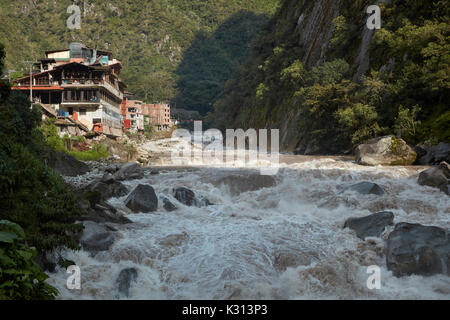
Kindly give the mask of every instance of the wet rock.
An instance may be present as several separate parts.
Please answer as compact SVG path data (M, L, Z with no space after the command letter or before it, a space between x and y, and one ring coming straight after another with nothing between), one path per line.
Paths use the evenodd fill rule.
M380 195L384 195L385 193L383 189L377 184L370 182L362 182L355 184L345 188L342 192L349 191L353 191L366 195L371 194Z
M114 178L119 181L129 180L140 179L144 178L144 172L142 168L136 163L132 162L133 163L127 163L121 166L119 170L114 174Z
M135 268L126 268L121 271L116 281L118 285L118 289L119 293L127 297L129 297L129 291L132 282L137 282L138 272Z
M421 152L415 164L422 165L436 165L444 161L450 164L450 144L441 142L437 145L430 148L423 147L422 145L417 147L425 151L425 153Z
M395 227L394 231L388 236L387 243L386 260L388 269L392 271L395 276L401 276L415 274L426 276L442 273L445 273L450 276L450 238L449 231L435 226L425 226L418 224L402 223L398 223Z
M245 192L259 190L263 188L267 188L272 187L276 185L276 179L272 176L256 174L249 175L235 175L229 176L222 178L217 181L217 186L222 184L228 187L232 196L235 196Z
M104 226L100 224L90 221L83 222L84 228L83 232L80 239L80 242L84 250L91 252L95 252L104 251L108 250L114 242L114 238L111 231L110 231Z
M424 186L428 186L440 189L440 190L450 196L450 166L446 162L442 162L440 166L428 169L424 171L419 174L418 183Z
M128 194L128 189L122 183L111 178L112 176L105 179L100 180L102 181L95 181L90 184L86 189L91 192L96 192L100 194L102 200L106 200L113 197L120 197L124 196Z
M196 197L195 193L191 190L187 188L183 187L178 188L174 189L174 196L179 202L188 206L192 206L201 207L212 205L212 203L207 199L203 197Z
M60 175L73 177L83 175L89 172L90 170L89 166L82 162L70 156L63 152L53 151L55 150L47 149L43 157L46 164L55 170Z
M158 207L158 199L153 188L149 185L144 185L140 184L132 191L125 201L125 205L129 208L136 213L140 212L145 213L156 211Z
M170 212L174 211L178 209L168 198L164 197L162 197L163 205L164 209L169 212Z
M105 172L112 174L116 173L118 171L120 167L117 165L115 164L111 164L113 165L110 165L105 168Z
M364 144L359 145L356 149L355 154L357 164L374 166L377 165L410 165L415 162L417 155L415 151L410 147L409 147L404 140L396 138L392 136L386 136L373 139Z
M347 219L344 225L344 228L349 228L355 231L358 237L363 240L367 237L380 237L380 236L388 225L393 225L394 215L392 212L388 212L378 212L365 217L357 218L356 217Z

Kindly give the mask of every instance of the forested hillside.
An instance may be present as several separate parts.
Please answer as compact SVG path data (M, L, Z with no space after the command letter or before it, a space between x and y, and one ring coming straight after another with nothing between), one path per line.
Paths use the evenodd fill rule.
M246 128L280 128L282 149L305 154L339 153L349 151L356 145L370 138L386 134L399 134L410 143L433 143L450 140L449 76L450 72L450 37L449 10L447 1L414 0L394 1L382 1L382 30L372 31L366 27L367 18L366 9L373 1L335 0L286 0L252 49L251 56L232 80L228 82L224 93L215 104L215 112L209 118L213 126L221 128L241 127Z
M176 101L177 106L204 112L210 110L215 97L221 92L226 81L234 70L245 60L250 43L262 26L276 10L278 0L210 0L206 1L194 0L187 1L175 0L101 0L97 1L87 0L72 1L68 0L0 0L0 40L5 46L7 55L5 61L7 70L26 71L28 66L22 61L40 59L46 50L67 48L70 42L79 41L91 47L111 50L124 65L122 78L139 97L148 101ZM67 14L67 8L75 2L81 9L81 30L69 30L65 24L71 14Z

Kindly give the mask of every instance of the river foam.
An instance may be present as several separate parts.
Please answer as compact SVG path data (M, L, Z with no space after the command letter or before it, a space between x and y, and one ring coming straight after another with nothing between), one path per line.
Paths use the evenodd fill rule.
M384 240L393 227L388 228L380 238L358 239L353 231L342 227L348 217L361 217L377 211L388 210L395 214L395 223L406 221L450 229L450 198L436 189L417 185L417 178L422 167L364 167L345 159L330 157L286 156L282 159L275 186L233 195L227 186L217 182L219 178L252 173L250 168L224 168L203 167L193 170L179 169L161 170L159 175L146 176L145 179L125 182L131 189L141 183L153 185L158 196L164 195L180 208L173 212L165 212L160 202L158 211L150 214L127 214L134 223L117 227L118 238L110 250L93 256L84 251L67 251L63 253L66 258L74 261L81 269L82 290L70 290L66 288L67 273L61 267L50 276L49 282L60 290L60 299L127 299L118 293L116 280L121 270L132 266L138 270L137 282L131 284L129 299L450 299L450 278L444 275L396 277L385 267ZM171 189L182 186L192 189L195 193L209 199L214 205L201 208L183 206L173 198ZM343 192L346 185L368 180L379 184L387 193L382 196ZM366 285L369 265L378 265L381 269L381 290L369 290ZM111 204L129 212L123 203L125 197L109 200Z

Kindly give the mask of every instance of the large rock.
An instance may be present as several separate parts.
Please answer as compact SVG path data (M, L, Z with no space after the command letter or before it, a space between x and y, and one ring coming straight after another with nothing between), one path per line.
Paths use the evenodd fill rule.
M248 175L234 175L225 177L217 180L216 185L224 185L228 187L230 191L231 195L235 196L245 192L259 190L263 188L267 188L272 187L276 185L276 179L272 176L256 174L252 174Z
M352 191L357 192L361 194L368 195L368 194L383 195L385 194L384 190L377 184L370 182L368 182L364 181L347 187L343 190L343 192L348 191Z
M359 145L356 149L355 154L357 163L363 165L368 165L372 166L377 165L411 165L415 162L417 155L413 149L407 145L405 141L391 136L386 136L370 140L364 144Z
M133 211L133 212L138 213L138 212L145 213L156 211L158 207L158 199L153 188L149 185L144 185L140 184L132 191L125 201L125 205Z
M88 186L87 190L91 192L98 192L104 200L108 199L112 197L120 197L124 196L128 194L128 189L121 182L113 180L108 180L104 181L102 180L100 181L95 181Z
M48 149L44 155L44 161L59 174L65 176L72 176L72 177L76 176L83 175L90 171L89 167L84 163L70 156L63 152L53 151L55 150Z
M80 239L80 242L84 250L92 252L107 251L114 242L114 238L111 231L104 226L100 224L90 221L83 222L84 228L83 232Z
M129 290L131 286L131 282L136 282L138 274L137 270L134 268L126 268L121 271L116 281L118 285L118 289L120 293L121 294L127 297L129 297Z
M358 237L363 240L367 237L379 237L383 232L388 225L393 225L394 215L392 212L378 212L365 217L356 218L356 217L347 219L344 225L344 228L349 228L355 231Z
M167 197L162 197L163 204L163 208L167 211L170 212L174 211L178 209Z
M437 188L448 195L450 195L450 166L446 162L442 162L438 167L431 168L424 171L419 174L418 184L425 186L429 186Z
M435 226L425 226L418 224L400 223L395 226L395 230L388 236L387 245L386 260L388 269L392 271L395 276L401 276L415 274L427 276L445 272L450 277L450 238L449 231Z
M422 165L436 165L444 161L450 164L450 144L441 142L437 145L430 148L423 147L419 146L415 148L420 151L419 156L415 164Z
M143 169L136 163L132 162L131 163L127 163L123 165L122 166L114 175L114 178L119 181L129 180L140 179L144 178L144 173Z
M185 205L190 206L202 207L212 205L209 200L203 197L197 197L193 191L189 189L184 187L182 187L174 189L174 197L181 203Z

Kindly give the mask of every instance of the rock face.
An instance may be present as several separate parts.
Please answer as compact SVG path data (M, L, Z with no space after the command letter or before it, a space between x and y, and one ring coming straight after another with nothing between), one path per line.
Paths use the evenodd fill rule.
M367 237L379 237L383 232L388 225L393 225L394 215L392 212L378 212L368 216L359 218L350 218L344 223L344 228L349 228L355 231L358 237L363 240Z
M238 195L245 192L251 191L255 191L264 188L272 187L276 185L276 179L272 176L256 174L252 174L250 175L234 175L225 177L218 180L217 183L218 185L222 184L228 187L232 196Z
M44 156L44 160L46 161L47 165L54 169L58 174L65 176L69 176L73 177L85 174L90 171L89 167L84 163L70 156L65 153L52 150L49 149Z
M196 197L195 193L191 190L187 188L183 187L179 187L181 188L174 189L174 196L179 202L188 206L192 206L201 207L212 205L208 199L201 197Z
M400 223L395 226L395 230L388 236L386 258L388 270L392 270L395 276L401 276L415 274L427 276L441 273L445 273L450 276L450 238L449 231L438 227L430 226L425 226L418 224Z
M349 191L353 191L366 195L371 194L380 195L384 195L385 193L383 189L378 185L374 183L368 182L361 182L356 184L355 184L345 188L342 192Z
M174 211L178 209L168 198L164 197L162 197L163 204L163 208L167 211L170 212Z
M144 177L144 172L142 168L136 163L126 163L114 174L114 178L119 181L141 179Z
M158 207L158 199L153 188L148 185L144 185L140 184L132 191L125 201L125 205L129 208L136 213L140 212L145 213L156 211Z
M119 293L127 297L129 297L129 290L131 286L131 282L136 282L138 275L138 271L134 268L126 268L121 271L116 281L118 285L118 289Z
M80 239L80 242L83 248L84 249L91 252L95 252L104 251L108 250L113 243L114 242L114 238L111 232L104 226L94 222L90 221L83 222L84 230Z
M419 176L418 183L421 185L434 187L439 189L448 195L450 195L450 165L443 161L439 166L440 167L431 168L420 173Z
M417 159L416 164L421 165L436 165L444 161L450 164L450 144L441 142L436 146L430 148L422 147L415 147L422 152L419 153L419 158Z
M404 140L395 138L391 136L386 136L370 140L364 144L358 146L355 151L356 161L358 164L371 166L378 165L411 165L415 162L417 155L415 151L410 147L406 143Z

